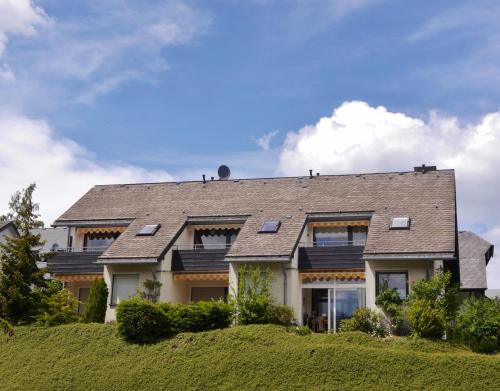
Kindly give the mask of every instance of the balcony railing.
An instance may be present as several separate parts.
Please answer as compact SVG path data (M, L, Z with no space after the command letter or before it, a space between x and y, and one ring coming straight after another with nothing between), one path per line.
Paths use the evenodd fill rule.
M96 263L99 256L106 248L85 248L85 252L83 248L68 248L66 249L60 249L52 256L47 259L47 266L50 273L59 274L88 274L103 273L103 266Z
M53 252L58 253L102 253L109 247L107 246L100 246L98 247L75 247L61 248L53 250Z
M366 244L366 239L357 239L355 240L341 240L343 241L335 240L326 241L306 242L300 242L298 247L334 247L363 246L363 248Z
M226 271L230 268L228 262L224 261L227 252L230 246L220 245L196 245L175 245L172 254L172 271L183 272L199 272Z
M173 248L175 250L189 250L193 251L214 250L228 250L231 246L231 244L224 243L226 244L196 244L178 245L174 245Z
M341 242L333 241L330 243L323 242L315 243L301 243L299 250L299 269L309 270L364 269L363 253L365 245L365 241L345 241Z

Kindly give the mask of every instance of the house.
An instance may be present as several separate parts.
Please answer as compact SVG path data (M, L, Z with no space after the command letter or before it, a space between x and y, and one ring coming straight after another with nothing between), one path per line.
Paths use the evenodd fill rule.
M6 240L5 238L8 237L15 237L19 236L19 233L13 221L0 221L0 244L5 244Z
M480 296L484 296L487 288L486 267L494 253L494 246L474 233L467 231L459 231L459 246L460 282L461 291Z
M87 283L102 274L110 291L106 320L114 320L116 304L143 289L145 280L154 280L162 283L158 300L179 303L222 297L236 290L240 265L259 265L272 271L272 293L276 301L293 307L299 323L311 324L316 330L337 329L340 320L347 318L360 306L375 307L376 294L384 287L396 288L401 297L407 296L414 281L432 277L436 270L450 270L456 283L461 282L454 171L422 166L408 172L344 175L314 175L274 178L204 180L196 181L95 186L54 222L55 227L68 227L68 251L59 253L48 265L54 275L69 284ZM475 272L470 266L466 272Z

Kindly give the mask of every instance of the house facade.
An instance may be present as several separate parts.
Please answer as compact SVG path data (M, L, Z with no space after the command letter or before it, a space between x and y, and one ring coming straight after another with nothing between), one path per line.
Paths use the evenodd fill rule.
M149 280L161 282L158 300L179 303L222 298L237 290L239 271L242 265L257 265L272 272L272 294L277 302L293 307L298 323L307 324L319 331L338 328L340 320L350 317L355 309L362 306L375 307L376 293L385 286L397 289L401 297L406 297L415 281L432 277L436 270L451 270L455 282L460 282L460 272L454 171L422 166L410 172L349 175L309 175L302 177L209 180L181 182L95 186L54 222L54 227L67 227L67 248L49 261L49 269L53 275L71 285L90 284L93 279L103 276L110 291L106 321L114 321L116 304L144 288L144 283Z

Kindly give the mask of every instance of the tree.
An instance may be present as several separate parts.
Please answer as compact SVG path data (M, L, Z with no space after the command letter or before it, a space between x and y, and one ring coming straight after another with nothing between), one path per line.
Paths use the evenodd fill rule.
M94 322L99 323L104 323L107 306L108 290L105 282L103 279L99 279L94 281L90 289L88 300L85 310L84 317L84 321L88 323Z
M14 194L9 204L10 212L1 219L14 221L19 231L20 237L6 237L6 244L0 244L0 317L15 324L32 322L36 315L40 302L39 292L36 288L42 288L46 285L43 277L44 271L39 269L36 263L38 259L38 254L36 249L43 245L39 235L35 235L30 232L31 229L43 226L43 222L39 220L40 215L38 214L39 206L33 202L32 195L37 185L32 184L27 188Z

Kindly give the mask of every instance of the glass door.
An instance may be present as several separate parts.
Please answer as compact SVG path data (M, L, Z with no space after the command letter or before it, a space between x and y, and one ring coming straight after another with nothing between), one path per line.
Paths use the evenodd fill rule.
M365 305L365 288L350 288L344 287L340 288L336 287L329 290L329 329L335 331L339 330L340 326L340 322L344 319L348 319L351 318L355 310Z

